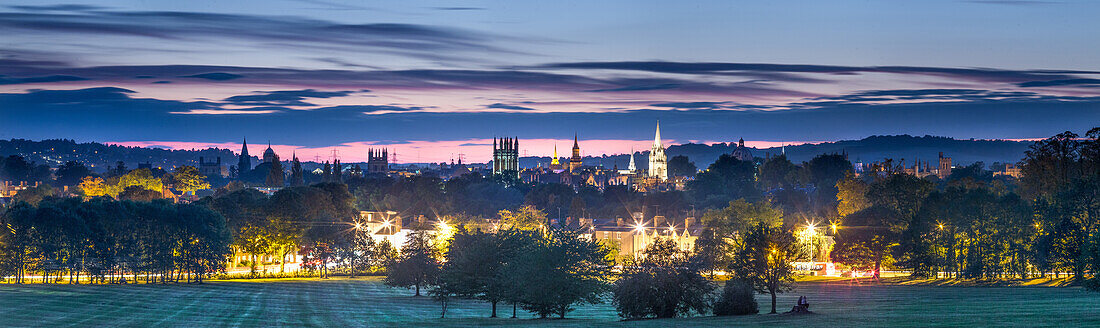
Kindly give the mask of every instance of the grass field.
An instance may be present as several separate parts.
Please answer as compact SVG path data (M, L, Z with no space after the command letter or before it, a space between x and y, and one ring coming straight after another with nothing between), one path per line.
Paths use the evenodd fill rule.
M778 303L780 312L790 309L799 295L807 296L816 315L757 315L737 317L703 317L665 320L619 321L611 305L582 306L565 320L538 320L521 313L521 319L488 319L489 307L485 302L461 301L451 303L447 319L439 319L439 304L427 297L412 297L410 291L387 288L376 278L345 279L305 279L215 281L200 285L96 285L22 285L0 284L0 327L35 326L39 327L166 326L207 327L248 326L423 327L516 326L581 327L796 326L800 327L1025 326L1051 326L1074 327L1100 326L1100 293L1091 293L1079 288L1027 287L967 287L945 286L855 285L837 281L801 283L795 291L781 296ZM768 312L769 300L762 295L758 298L762 312ZM510 317L511 307L502 305L499 314Z

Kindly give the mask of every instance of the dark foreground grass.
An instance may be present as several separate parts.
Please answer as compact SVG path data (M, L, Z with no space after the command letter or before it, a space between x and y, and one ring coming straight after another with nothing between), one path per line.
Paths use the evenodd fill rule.
M780 312L790 309L799 295L807 296L816 315L756 315L736 317L703 317L661 320L619 321L611 305L581 306L564 320L536 320L521 311L520 319L510 319L511 306L501 304L499 312L504 318L488 319L489 305L468 300L452 302L446 319L439 319L439 304L428 297L412 297L409 291L384 287L377 278L350 279L335 278L208 282L202 285L132 285L124 286L20 285L0 284L0 327L81 327L130 326L145 327L178 326L194 327L255 326L410 327L529 326L564 327L682 327L707 326L890 327L941 327L1050 326L1075 327L1100 326L1100 295L1075 288L1031 287L980 287L869 285L850 285L845 282L802 283L794 292L780 296L779 303ZM768 312L769 300L760 295L761 311Z

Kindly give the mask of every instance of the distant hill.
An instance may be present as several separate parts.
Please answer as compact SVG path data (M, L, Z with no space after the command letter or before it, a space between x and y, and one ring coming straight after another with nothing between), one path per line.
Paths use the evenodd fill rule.
M835 153L846 153L853 163L859 161L869 163L889 158L893 159L897 163L904 158L906 165L912 164L914 160L935 161L941 151L956 164L968 164L979 161L985 162L987 167L996 162L1005 163L1015 163L1023 159L1024 153L1033 142L1023 141L965 139L961 140L945 137L929 136L917 137L906 135L872 136L859 140L848 140L815 144L805 144L784 147L787 158L796 163L807 161L820 154ZM722 154L731 153L737 146L736 142L709 144L686 144L669 146L666 151L668 157L685 155L701 169L705 168ZM628 155L592 156L584 158L585 165L600 165L610 168L616 166L626 168L629 161ZM550 157L521 157L521 165L525 167L533 167L540 163L544 166L550 162ZM784 152L782 147L760 149L750 148L754 156L763 158L770 154L774 156ZM635 163L640 170L648 167L648 151L635 153Z
M169 168L182 165L198 166L199 156L205 157L206 161L213 161L220 157L223 164L228 166L237 162L237 156L230 150L214 148L186 150L172 150L156 148L130 147L97 143L77 143L73 140L61 139L52 139L37 141L19 139L0 140L0 156L20 155L30 161L55 167L68 161L77 161L89 166L93 171L102 172L115 165L119 161L123 161L128 168L135 168L141 163L148 163L155 167Z
M967 164L979 161L985 162L988 166L995 162L1006 163L1018 162L1032 142L1023 142L1000 140L960 140L944 137L899 135L895 136L872 136L863 139L789 146L785 149L788 158L797 163L808 161L817 155L828 153L847 153L853 162L860 161L867 163L889 158L911 164L913 160L932 161L942 152L957 164ZM29 160L55 167L69 160L76 160L100 172L122 160L129 168L135 168L140 163L150 163L155 167L168 168L181 165L197 165L200 155L210 161L220 156L225 166L236 164L237 157L231 150L215 148L184 150L171 150L155 148L129 147L96 143L77 143L72 140L56 139L37 141L18 139L0 140L0 156L21 155ZM671 145L666 151L669 157L686 154L701 170L713 162L722 154L731 153L736 147L736 143L718 143L710 145L698 144ZM617 167L626 169L629 161L628 154L617 155L589 156L584 158L585 165L601 165L608 168ZM523 167L547 166L550 162L550 157L522 157L519 164ZM777 155L784 151L779 147L761 149L751 148L754 156L762 158L768 154ZM635 162L640 170L648 167L648 151L635 153ZM303 163L309 171L318 164L312 163ZM254 163L259 162L259 158L254 157Z

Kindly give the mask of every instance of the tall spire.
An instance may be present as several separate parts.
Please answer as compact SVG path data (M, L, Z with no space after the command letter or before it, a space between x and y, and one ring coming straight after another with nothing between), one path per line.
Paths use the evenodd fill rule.
M574 146L572 147L576 148L579 148L578 141L577 133L575 131Z
M630 159L629 163L628 170L633 172L634 171L636 170L635 160L634 156L634 152L633 148L631 148Z
M654 147L657 148L662 147L660 130L659 119L656 124L656 129L654 143Z

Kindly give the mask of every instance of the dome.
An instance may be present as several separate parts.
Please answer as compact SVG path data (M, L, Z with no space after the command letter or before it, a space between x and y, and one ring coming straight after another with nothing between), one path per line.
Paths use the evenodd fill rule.
M269 146L264 152L262 156L264 162L268 162L269 163L275 161L276 155L272 148Z
M745 147L743 138L738 141L738 146L731 154L733 157L743 161L753 161L753 157L749 148Z

